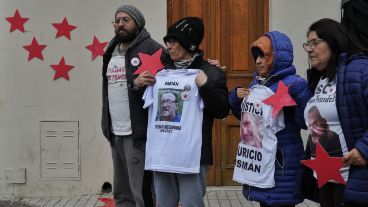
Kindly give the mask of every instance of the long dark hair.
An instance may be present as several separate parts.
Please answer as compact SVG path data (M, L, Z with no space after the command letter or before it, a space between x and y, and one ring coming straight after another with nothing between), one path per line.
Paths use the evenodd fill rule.
M349 34L344 26L340 23L334 20L328 18L324 18L319 20L315 22L308 28L307 36L310 32L315 31L318 37L323 40L327 43L331 51L331 56L325 69L323 73L312 67L307 70L307 74L308 84L310 88L314 91L322 75L327 78L329 82L334 80L337 70L339 55L342 53L346 53L350 55L362 52L366 52L365 49L358 45L352 38Z

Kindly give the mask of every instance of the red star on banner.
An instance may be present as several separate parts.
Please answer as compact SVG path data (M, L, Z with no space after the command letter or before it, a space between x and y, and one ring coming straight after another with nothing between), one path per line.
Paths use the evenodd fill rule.
M92 52L92 60L93 60L98 56L103 56L104 52L104 50L105 46L109 43L107 42L99 42L99 40L95 37L97 36L94 36L93 41L93 43L89 45L86 46L86 48Z
M159 49L159 50L155 52L152 56L144 53L138 53L139 57L140 58L142 63L140 67L133 73L135 74L139 74L145 71L149 71L152 75L156 75L157 72L164 67L161 62L160 58L162 53L162 48Z
M65 62L64 57L62 57L58 65L50 65L56 72L55 71L54 80L55 80L62 77L67 80L69 80L69 77L68 72L75 66L70 65L66 65Z
M292 106L297 105L293 98L292 98L288 92L288 87L280 80L278 84L278 89L277 87L276 93L267 98L268 99L263 100L263 104L264 103L273 107L272 112L272 117L275 117L280 110L285 106Z
M99 198L98 200L106 204L102 206L99 207L115 207L115 203L113 199L109 198Z
M45 60L43 59L42 50L44 50L46 46L47 45L39 45L35 37L33 37L32 43L29 45L23 46L23 48L29 52L28 59L28 61L32 60L33 58L37 58L41 60Z
M10 29L10 33L14 31L14 30L18 30L22 32L23 33L25 32L24 27L24 23L28 21L30 19L28 18L22 18L18 10L16 10L13 17L9 17L5 18L11 25Z
M71 31L77 28L78 27L69 24L65 16L62 22L63 23L53 23L52 25L57 29L57 33L55 38L57 38L61 36L64 36L70 40L71 40L71 36L70 35Z
M320 188L330 180L334 180L335 181L342 184L346 184L343 178L340 173L340 169L343 165L343 161L342 157L330 157L328 154L319 143L316 143L316 158L313 160L302 160L301 163L310 168L315 170L317 175L318 187Z

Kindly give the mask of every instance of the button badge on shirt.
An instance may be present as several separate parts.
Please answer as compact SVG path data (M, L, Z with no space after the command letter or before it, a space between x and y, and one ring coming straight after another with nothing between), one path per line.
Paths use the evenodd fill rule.
M190 84L185 84L184 86L183 93L182 91L181 96L182 100L186 101L189 100L190 96L190 92L191 88Z
M134 66L138 66L140 64L140 60L136 57L135 57L131 59L131 64Z

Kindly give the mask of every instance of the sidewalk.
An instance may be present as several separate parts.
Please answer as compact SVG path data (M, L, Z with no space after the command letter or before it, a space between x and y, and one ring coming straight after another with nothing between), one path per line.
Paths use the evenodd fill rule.
M114 207L111 194L105 194L101 195L90 195L70 197L54 197L50 198L44 197L29 197L23 198L15 203L13 203L10 205L4 205L5 202L0 201L0 207L34 207L32 206L41 207ZM242 194L241 187L208 187L207 192L205 196L205 206L208 207L259 207L259 204L256 202L251 202L246 200ZM319 205L313 202L307 200L302 203L297 205L297 207L319 207Z

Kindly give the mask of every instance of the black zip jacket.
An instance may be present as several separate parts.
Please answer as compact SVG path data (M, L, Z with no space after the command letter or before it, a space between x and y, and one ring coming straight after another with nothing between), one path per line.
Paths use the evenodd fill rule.
M145 86L136 90L133 89L134 85L133 80L138 76L133 74L140 65L134 67L131 63L132 58L139 58L138 52L151 55L159 49L163 47L149 36L150 35L144 27L130 45L129 45L125 54L125 61L126 73L128 88L128 95L132 130L133 144L137 147L145 143L147 138L146 134L147 130L148 110L143 108L144 101L143 103L142 97L145 90ZM102 115L101 124L103 133L109 142L113 136L112 131L111 118L109 109L108 96L108 83L106 75L107 68L115 48L118 44L118 42L114 37L110 42L104 54L103 58L102 79L103 77L102 92Z

